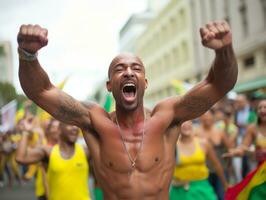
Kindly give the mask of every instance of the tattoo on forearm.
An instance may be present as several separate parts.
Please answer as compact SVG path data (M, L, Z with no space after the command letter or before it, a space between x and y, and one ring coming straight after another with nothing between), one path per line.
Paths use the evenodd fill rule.
M81 108L81 104L76 100L74 99L70 96L66 94L60 94L60 100L61 102L56 114L59 119L63 120L68 122L78 118L81 117L86 114L86 111Z
M213 104L210 100L209 98L205 97L192 97L188 96L183 98L186 98L183 101L181 106L184 106L185 109L190 112L194 112L196 114L200 114L205 112L209 109L210 109Z

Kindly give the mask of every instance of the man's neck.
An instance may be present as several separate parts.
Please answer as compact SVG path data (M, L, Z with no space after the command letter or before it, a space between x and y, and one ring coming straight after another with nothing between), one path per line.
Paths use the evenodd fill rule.
M193 136L189 136L181 135L180 140L181 143L189 143L193 141Z
M144 121L145 115L144 111L144 107L141 107L137 109L132 111L124 111L118 108L117 107L116 113L116 117L118 122L120 126L130 128L135 126L140 123Z
M60 140L59 143L59 147L61 154L61 155L65 155L62 157L67 158L71 157L74 153L74 151L75 143L66 142L62 140Z
M48 144L53 146L54 145L58 143L58 140L50 138L49 137L47 142Z
M259 125L262 129L266 129L266 122L261 122L261 124Z

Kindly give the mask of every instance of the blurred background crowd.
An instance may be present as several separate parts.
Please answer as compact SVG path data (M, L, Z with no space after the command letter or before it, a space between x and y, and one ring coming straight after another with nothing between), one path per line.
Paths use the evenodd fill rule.
M256 92L249 96L242 94L237 94L232 92L219 102L210 110L200 117L187 124L181 125L180 136L177 143L176 154L176 165L171 188L176 187L186 191L193 188L187 188L186 184L190 181L201 180L207 180L213 189L211 189L212 193L220 199L224 199L224 193L228 187L240 182L248 173L257 167L258 163L263 162L266 158L266 133L265 129L260 129L260 126L265 127L266 121L266 94L261 92ZM35 149L41 146L47 146L51 147L57 144L61 140L62 128L57 120L53 119L49 114L35 106L30 100L25 100L16 114L16 121L14 129L0 133L0 187L8 187L12 188L15 185L21 185L25 184L29 181L35 181L35 193L37 197L41 197L45 195L47 182L47 168L43 168L42 162L38 162L26 165L16 157L18 147L24 131L29 132L27 136L27 148ZM88 186L90 193L92 199L102 199L102 194L93 175L92 165L88 156L89 169ZM75 142L86 148L81 132L79 131L75 138ZM252 132L254 126L262 132ZM202 185L196 186L201 188L206 191L206 186ZM177 196L181 196L180 191ZM173 194L171 199L175 199ZM195 140L200 142L191 142ZM74 132L78 130L73 129Z

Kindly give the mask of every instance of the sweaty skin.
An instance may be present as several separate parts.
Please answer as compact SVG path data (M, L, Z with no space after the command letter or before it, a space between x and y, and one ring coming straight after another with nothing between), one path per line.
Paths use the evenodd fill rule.
M42 108L58 119L81 128L92 158L96 177L104 193L104 199L111 200L163 200L167 200L170 183L175 164L175 147L179 131L176 131L184 121L198 117L206 111L233 87L237 78L237 65L232 46L231 30L227 22L210 22L200 30L203 45L215 51L215 59L207 77L182 97L170 97L158 103L151 112L144 108L143 97L148 84L145 75L145 69L141 59L134 55L126 53L120 54L113 59L110 65L108 73L109 79L106 84L108 91L112 92L116 102L115 112L108 113L98 105L90 102L85 104L78 101L54 86L37 60L30 61L20 58L19 76L21 85L26 95ZM18 35L19 48L34 54L48 43L47 30L37 25L22 25ZM134 169L130 157L136 160L136 165Z

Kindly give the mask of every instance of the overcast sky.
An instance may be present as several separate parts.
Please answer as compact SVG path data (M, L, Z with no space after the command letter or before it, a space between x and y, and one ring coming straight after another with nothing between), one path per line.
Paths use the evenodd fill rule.
M48 45L39 52L39 59L43 67L49 75L52 82L56 84L63 80L66 76L70 77L64 89L68 93L80 100L84 100L88 95L93 93L95 89L107 76L107 69L111 60L118 52L118 36L119 31L131 14L145 10L146 4L146 0L49 0L0 0L0 40L7 40L11 41L13 49L14 65L14 82L18 92L22 91L18 81L18 57L16 51L17 46L16 37L18 31L21 24L38 24L48 29L48 36L49 40Z

